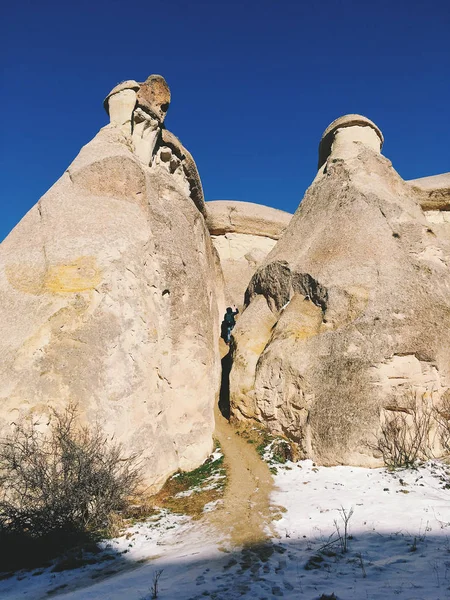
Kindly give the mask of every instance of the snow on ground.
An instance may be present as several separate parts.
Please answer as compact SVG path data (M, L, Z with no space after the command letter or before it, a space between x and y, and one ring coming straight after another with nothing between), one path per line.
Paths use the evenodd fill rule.
M278 467L273 503L283 508L274 524L273 539L260 547L231 551L201 522L163 512L160 517L134 526L123 536L105 543L105 552L116 557L107 562L53 574L49 569L25 573L0 581L0 599L38 599L55 597L67 600L150 600L154 575L161 570L158 598L162 600L218 600L257 599L316 600L323 594L343 600L445 600L450 598L450 489L444 487L450 478L446 467L435 461L417 469L390 473L383 469L372 470L352 467L316 467L310 460ZM335 520L343 536L342 508L348 514L354 508L349 521L348 553L341 554Z
M338 598L368 599L373 600L390 598L439 600L450 597L450 490L444 487L449 478L446 466L431 462L417 470L404 470L390 473L383 469L372 470L352 467L315 468L310 460L295 464L290 464L275 477L278 489L273 500L288 510L275 526L284 546L288 547L288 561L283 569L286 576L306 598L313 598L319 593L335 594ZM349 552L343 555L339 554L339 543L328 546L331 556L321 555L323 562L315 562L313 558L331 537L337 538L335 520L343 533L342 507L348 513L352 507L354 511L349 521ZM311 570L304 570L309 559Z
M187 517L170 514L162 510L160 515L129 528L121 537L106 541L102 544L105 553L110 559L106 561L101 560L103 554L99 555L100 562L75 569L54 573L51 568L19 572L16 576L0 581L0 599L30 599L35 600L52 597L62 598L123 600L149 598L154 575L161 569L165 569L161 582L161 598L183 598L183 591L186 586L184 579L190 579L186 564L192 565L194 573L197 561L202 564L211 557L222 555L214 541L205 537L205 527Z

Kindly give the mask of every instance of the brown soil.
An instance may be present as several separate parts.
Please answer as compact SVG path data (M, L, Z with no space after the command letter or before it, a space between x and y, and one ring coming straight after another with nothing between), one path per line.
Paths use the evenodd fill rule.
M232 545L237 546L259 544L268 539L268 534L265 530L270 524L273 518L273 510L270 504L270 494L273 488L273 480L267 464L263 462L253 447L238 435L230 424L222 415L216 405L215 416L215 438L219 441L225 458L224 463L227 470L228 481L223 500L223 505L207 515L206 520L220 532L229 537Z

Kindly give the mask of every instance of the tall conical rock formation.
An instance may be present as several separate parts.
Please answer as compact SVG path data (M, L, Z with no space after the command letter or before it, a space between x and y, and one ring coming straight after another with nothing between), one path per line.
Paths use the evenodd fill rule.
M146 482L156 488L176 469L190 469L202 462L212 448L213 408L219 384L218 325L215 278L221 274L203 215L205 209L200 179L192 156L162 124L170 102L170 91L162 76L151 76L143 85L131 80L117 86L104 102L112 121L88 143L54 186L35 205L0 246L0 426L4 428L22 414L46 415L51 407L62 408L72 401L79 405L81 419L88 423L99 420L106 430L125 445L127 453L143 453Z
M422 195L395 172L389 160L380 155L383 136L375 124L360 115L349 115L334 122L324 133L319 154L319 172L282 236L253 277L246 293L246 308L234 331L234 352L230 383L232 413L236 419L252 419L265 423L272 431L287 435L301 445L306 455L325 465L338 463L375 466L381 462L375 446L382 424L396 414L424 413L448 397L450 378L450 241L436 233L421 209Z

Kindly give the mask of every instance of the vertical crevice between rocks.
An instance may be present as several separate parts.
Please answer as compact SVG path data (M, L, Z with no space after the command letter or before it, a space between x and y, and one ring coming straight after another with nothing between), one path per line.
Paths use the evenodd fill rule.
M230 373L232 365L232 353L230 349L227 354L221 359L221 365L222 369L221 376L221 383L219 395L219 401L218 405L222 416L228 420L230 419Z

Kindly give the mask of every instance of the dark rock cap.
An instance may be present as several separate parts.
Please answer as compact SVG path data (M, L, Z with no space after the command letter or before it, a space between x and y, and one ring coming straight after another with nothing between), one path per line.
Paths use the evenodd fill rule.
M147 112L157 119L162 123L164 120L170 104L171 96L169 86L163 77L159 75L150 75L147 79L140 87L137 94L137 104Z
M319 170L326 161L331 151L331 147L333 142L336 131L341 128L356 126L367 126L372 128L377 134L381 141L380 149L382 148L384 141L383 134L376 124L365 116L356 114L349 114L338 118L331 123L325 130L322 136L319 146L319 162L318 166Z

